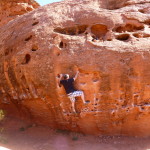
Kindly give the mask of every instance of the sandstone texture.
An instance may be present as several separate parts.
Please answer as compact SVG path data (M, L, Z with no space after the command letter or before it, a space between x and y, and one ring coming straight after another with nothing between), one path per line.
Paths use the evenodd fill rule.
M6 110L7 114L12 114L35 123L49 126L53 128L100 135L119 135L142 136L150 136L150 48L150 1L146 0L134 0L126 1L116 0L102 1L94 0L90 1L86 0L73 1L67 0L60 2L47 5L17 18L1 28L0 35L0 108ZM77 89L84 91L86 100L91 102L85 105L79 97L76 101L76 109L78 113L72 113L71 104L63 88L58 86L56 76L60 73L68 73L73 77L78 69L80 72L79 76L75 84Z
M10 21L14 19L19 16L31 11L34 10L34 9L39 7L39 4L33 0L1 0L0 3L0 27L1 27L5 24L6 24Z

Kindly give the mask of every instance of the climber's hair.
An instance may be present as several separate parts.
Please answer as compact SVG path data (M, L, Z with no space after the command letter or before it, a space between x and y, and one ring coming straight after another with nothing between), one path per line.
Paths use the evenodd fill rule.
M64 74L64 78L65 80L69 78L69 74Z

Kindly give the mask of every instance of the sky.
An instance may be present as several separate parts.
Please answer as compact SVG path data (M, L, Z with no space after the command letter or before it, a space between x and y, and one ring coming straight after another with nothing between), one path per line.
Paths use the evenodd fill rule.
M34 0L36 1L42 6L50 3L62 1L60 0Z

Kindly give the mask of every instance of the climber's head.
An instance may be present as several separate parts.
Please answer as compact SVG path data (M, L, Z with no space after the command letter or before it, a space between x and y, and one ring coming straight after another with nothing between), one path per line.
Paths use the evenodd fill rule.
M65 74L64 77L65 80L69 79L69 74Z

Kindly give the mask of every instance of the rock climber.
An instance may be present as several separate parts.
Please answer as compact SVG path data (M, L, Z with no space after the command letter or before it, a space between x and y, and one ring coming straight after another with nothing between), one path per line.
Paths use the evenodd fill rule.
M57 78L58 80L58 85L61 87L62 84L64 88L67 94L67 95L71 101L72 105L73 112L77 112L75 110L75 98L80 96L84 104L86 103L84 95L84 92L80 90L76 90L73 83L75 83L73 82L77 79L79 72L78 70L74 78L69 78L69 74L66 74L62 75L64 74L59 74Z

